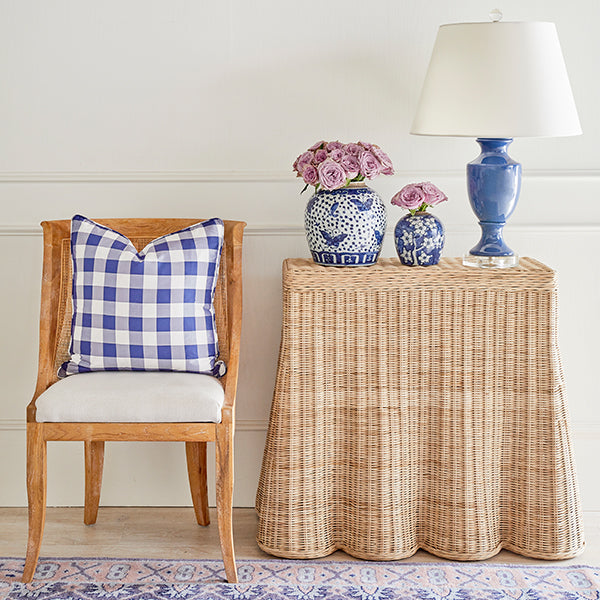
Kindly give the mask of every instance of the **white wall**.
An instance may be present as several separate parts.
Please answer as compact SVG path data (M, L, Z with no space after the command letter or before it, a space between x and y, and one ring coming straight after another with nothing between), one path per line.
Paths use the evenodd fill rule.
M41 244L40 220L73 216L186 216L236 218L248 221L244 255L245 298L242 363L238 401L236 505L253 505L275 375L281 317L280 270L284 257L308 255L301 225L306 196L291 172L293 158L319 138L376 142L393 158L398 174L376 180L372 186L387 200L407 182L428 178L450 195L450 201L436 210L448 228L447 255L459 255L478 239L477 227L465 196L464 165L478 153L474 140L412 137L408 131L438 26L446 22L486 20L488 8L479 0L349 0L291 1L92 0L0 0L0 267L4 284L0 297L0 372L0 506L25 505L24 409L35 386ZM600 511L600 483L596 475L600 443L600 406L597 381L600 285L597 262L600 227L600 157L595 142L600 129L598 78L600 4L595 0L507 0L501 4L506 20L547 20L556 22L585 134L575 138L516 140L511 154L524 164L524 180L520 204L506 231L509 243L522 254L534 256L557 268L561 285L560 334L584 509ZM182 447L168 444L111 444L107 449L103 504L189 504ZM81 444L50 444L49 504L81 504L83 495ZM398 208L387 205L390 225L402 215ZM394 256L392 240L388 234L383 255Z

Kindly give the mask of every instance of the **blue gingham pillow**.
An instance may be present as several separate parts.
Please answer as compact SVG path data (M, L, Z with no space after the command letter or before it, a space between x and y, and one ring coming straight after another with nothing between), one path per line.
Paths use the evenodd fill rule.
M213 302L223 241L224 226L220 219L211 219L153 240L139 254L130 240L121 234L77 214L71 221L71 250L73 265L73 312L70 360L61 365L58 377L90 371L123 370L157 370L208 373L219 376L224 373L224 364L218 360L218 346Z

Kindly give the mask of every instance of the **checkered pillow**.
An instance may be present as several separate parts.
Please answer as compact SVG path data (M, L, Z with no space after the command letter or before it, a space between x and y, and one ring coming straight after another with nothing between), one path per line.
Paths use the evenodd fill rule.
M153 240L139 254L128 238L119 233L76 214L71 221L71 249L73 264L73 313L70 352L72 357L59 368L59 377L90 371L123 370L156 370L207 373L219 376L224 373L224 364L217 360L218 348L213 299L218 274L224 227L221 219L211 219Z

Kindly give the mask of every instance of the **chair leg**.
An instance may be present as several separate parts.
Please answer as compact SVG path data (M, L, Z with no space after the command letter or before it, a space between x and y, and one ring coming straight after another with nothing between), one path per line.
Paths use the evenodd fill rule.
M104 441L85 441L85 488L84 511L84 524L89 525L96 523L100 498L102 482L104 458Z
M216 445L216 495L218 526L222 555L227 579L229 583L238 583L233 540L233 527L232 523L233 509L233 426L228 423L217 424Z
M28 505L28 520L29 524L27 550L22 580L26 584L32 581L39 557L43 534L45 520L46 506L47 472L47 446L43 434L43 425L36 423L27 423L27 483Z
M207 478L207 455L206 442L186 442L186 452L188 475L192 499L195 513L198 524L206 527L210 522L208 503Z

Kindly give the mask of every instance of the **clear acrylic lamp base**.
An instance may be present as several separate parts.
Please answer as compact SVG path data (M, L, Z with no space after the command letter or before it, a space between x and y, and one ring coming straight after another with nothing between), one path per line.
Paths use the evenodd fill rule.
M516 267L519 263L519 256L516 254L505 256L482 256L468 253L463 256L463 265L471 267L484 268L494 268L498 269Z

